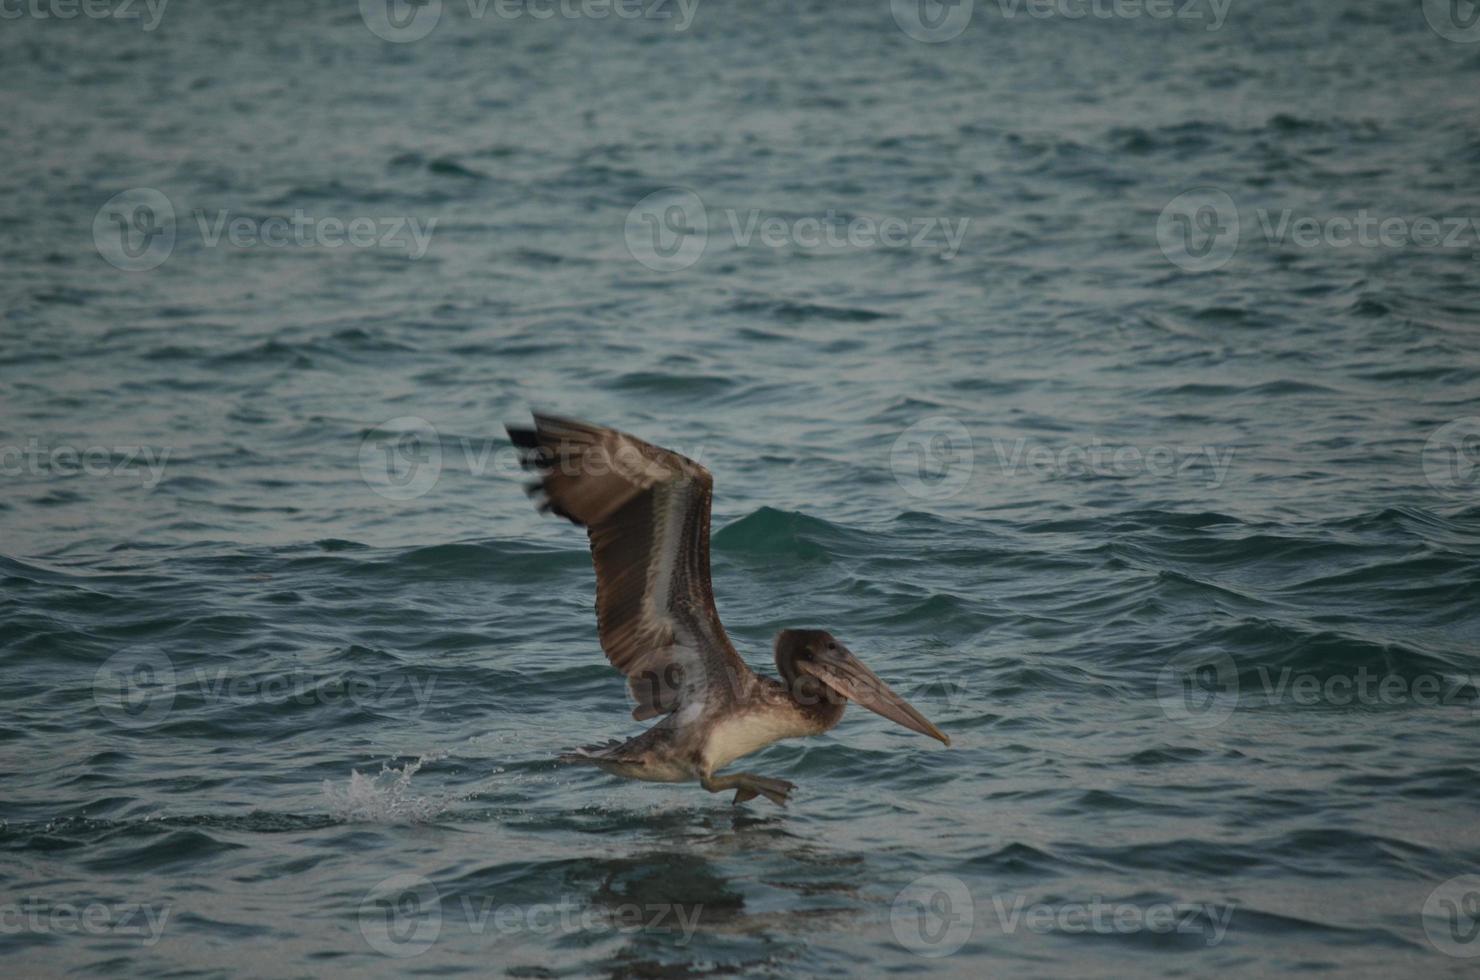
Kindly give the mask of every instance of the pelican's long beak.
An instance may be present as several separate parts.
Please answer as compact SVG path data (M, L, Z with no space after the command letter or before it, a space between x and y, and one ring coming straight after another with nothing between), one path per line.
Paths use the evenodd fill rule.
M850 700L902 726L950 745L950 739L843 646L837 643L836 650L815 651L814 660L797 662L797 669L816 678Z

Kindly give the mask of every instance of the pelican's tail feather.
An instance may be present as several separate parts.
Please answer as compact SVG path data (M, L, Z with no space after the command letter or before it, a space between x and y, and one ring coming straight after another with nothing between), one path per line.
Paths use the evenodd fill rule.
M619 758L617 751L627 743L613 739L599 745L583 746L557 756L557 762L568 763L597 763L605 761L614 761Z

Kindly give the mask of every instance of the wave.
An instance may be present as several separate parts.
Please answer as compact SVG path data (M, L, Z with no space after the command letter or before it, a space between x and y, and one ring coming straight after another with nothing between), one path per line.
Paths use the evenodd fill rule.
M712 544L717 551L740 555L767 557L785 557L828 563L837 552L850 552L868 545L871 535L809 515L764 506L727 525L713 535Z

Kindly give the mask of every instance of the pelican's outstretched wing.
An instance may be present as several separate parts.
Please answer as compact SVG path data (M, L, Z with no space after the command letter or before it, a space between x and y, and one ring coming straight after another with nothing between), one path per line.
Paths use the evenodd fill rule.
M607 427L536 413L533 428L507 427L512 442L522 450L522 463L541 477L530 489L542 511L551 511L587 528L597 580L597 614L600 642L610 662L629 678L629 687L638 705L632 714L639 720L666 714L686 705L736 698L752 675L728 640L714 604L709 567L711 476L702 466L687 458Z

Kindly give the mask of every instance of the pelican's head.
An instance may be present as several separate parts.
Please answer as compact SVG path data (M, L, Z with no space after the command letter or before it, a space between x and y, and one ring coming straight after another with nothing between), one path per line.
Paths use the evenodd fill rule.
M777 667L793 696L797 697L800 685L807 679L813 679L840 701L851 700L900 725L949 745L951 740L904 699L890 688L835 637L823 630L788 629L776 634L775 655Z

